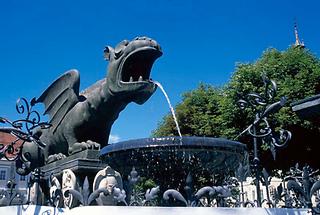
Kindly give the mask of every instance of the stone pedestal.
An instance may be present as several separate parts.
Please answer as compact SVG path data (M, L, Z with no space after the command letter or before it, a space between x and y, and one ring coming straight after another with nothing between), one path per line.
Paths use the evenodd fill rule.
M63 170L68 169L72 170L76 176L76 182L79 187L82 187L85 179L87 176L89 183L89 188L92 193L92 185L96 174L107 166L107 164L102 162L99 158L99 150L93 150L87 149L89 150L82 151L65 158L46 165L40 168L42 174L41 187L43 187L43 190L48 192L50 190L48 181L49 181L51 175L57 177L61 183ZM48 193L44 196L49 196Z
M61 177L63 169L71 169L77 176L81 178L87 176L89 177L87 178L94 178L95 174L100 170L106 167L107 164L103 163L99 158L99 151L97 150L93 150L87 149L89 150L82 151L65 158L46 165L40 168L44 176L45 179L49 179L50 175L52 174L57 177Z

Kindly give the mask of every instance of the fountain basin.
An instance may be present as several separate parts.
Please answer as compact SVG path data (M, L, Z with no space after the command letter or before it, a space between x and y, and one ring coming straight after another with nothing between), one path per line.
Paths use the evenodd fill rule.
M139 175L153 180L164 189L173 188L178 188L184 186L184 182L189 172L194 179L198 176L205 177L210 177L214 176L216 182L222 181L226 177L232 175L236 170L240 163L244 166L247 162L247 155L246 146L242 143L221 138L197 137L164 137L160 138L148 138L125 141L112 144L101 149L100 157L103 161L122 174L123 178L127 178L134 166Z

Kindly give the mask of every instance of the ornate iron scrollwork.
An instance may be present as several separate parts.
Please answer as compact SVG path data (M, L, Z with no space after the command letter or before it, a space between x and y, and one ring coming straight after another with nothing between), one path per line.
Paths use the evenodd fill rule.
M320 189L319 170L315 170L311 169L307 164L301 170L297 163L296 166L291 168L289 174L285 179L287 182L287 193L286 200L290 205L288 206L294 207L298 207L311 208L314 214L320 214Z
M4 133L12 141L5 144L0 144L0 158L5 157L7 160L12 161L17 160L15 161L19 163L23 163L27 167L31 165L26 158L24 158L20 152L22 147L25 142L30 142L34 143L41 149L45 147L45 143L41 142L39 138L40 134L36 132L40 129L45 129L51 126L48 122L41 122L40 115L37 111L33 110L33 108L36 103L34 98L29 102L24 98L19 98L16 103L16 110L18 114L25 115L24 118L13 121L0 116L0 123L4 124L4 126L0 127L0 132Z
M258 206L261 206L260 185L260 181L262 178L260 160L258 156L258 151L261 146L264 145L268 146L272 154L274 159L276 159L276 148L280 148L286 146L288 142L291 138L291 132L283 129L281 129L278 133L273 130L268 121L268 117L272 114L278 112L286 103L286 98L282 97L279 101L274 101L276 96L277 88L276 83L265 76L263 76L264 87L264 91L262 94L254 93L250 93L248 94L238 101L239 108L243 110L250 107L255 114L255 118L253 122L243 131L235 138L237 138L247 133L253 137L253 149L254 157L252 162L253 164L253 169L256 176L257 200Z
M274 101L276 95L277 89L276 83L265 76L263 76L263 80L265 87L263 94L254 93L250 93L246 95L244 99L240 99L237 103L239 108L243 110L247 108L251 108L255 112L256 116L253 123L251 124L242 132L235 138L237 138L247 133L254 138L259 138L262 140L263 144L268 145L275 160L275 149L278 148L285 147L291 138L291 132L287 130L281 129L278 133L273 130L270 126L268 121L268 117L270 114L278 112L286 103L286 98L282 97L279 101Z

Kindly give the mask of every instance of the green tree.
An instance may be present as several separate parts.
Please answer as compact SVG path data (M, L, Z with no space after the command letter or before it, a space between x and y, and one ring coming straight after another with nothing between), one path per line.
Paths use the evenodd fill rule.
M219 128L220 120L221 113L220 112L219 103L222 91L218 88L208 85L201 83L197 89L190 92L185 93L183 96L183 101L179 104L175 108L177 116L181 131L184 136L220 136L221 132ZM177 136L178 134L172 115L168 113L163 119L158 128L154 132L154 136Z
M236 68L229 82L223 88L217 88L207 84L202 84L196 89L190 92L185 93L181 102L176 107L177 116L182 135L193 136L226 137L232 140L254 120L254 113L249 109L242 111L237 105L237 101L243 96L249 93L254 92L262 93L264 88L262 76L265 75L277 83L278 89L275 101L279 100L282 96L286 96L288 105L275 114L271 116L270 120L271 124L275 129L284 128L292 131L293 137L287 149L281 150L278 156L277 163L271 162L266 158L269 165L275 165L280 168L286 168L293 165L295 162L308 163L318 166L316 159L317 142L315 140L319 139L319 125L298 118L298 116L291 110L290 103L320 93L320 60L307 49L296 47L291 47L282 52L275 49L267 49L257 61L253 63L240 63L236 65ZM168 136L177 135L174 122L170 114L167 114L159 124L158 128L153 133L154 136ZM249 136L243 136L239 140L245 143L250 147L252 140Z

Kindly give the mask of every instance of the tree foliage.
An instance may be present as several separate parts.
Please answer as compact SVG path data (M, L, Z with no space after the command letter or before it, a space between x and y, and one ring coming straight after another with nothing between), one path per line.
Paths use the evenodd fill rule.
M177 105L175 109L182 134L186 136L217 136L221 135L219 130L220 118L220 111L219 106L220 96L221 90L210 85L200 84L198 88L194 91L188 92L183 95L183 102ZM172 115L168 114L163 120L158 129L154 132L155 136L171 136L178 135L174 121Z
M271 117L271 125L277 129L284 128L292 131L293 138L288 148L279 153L280 157L285 155L289 160L281 160L277 164L281 167L286 167L299 160L303 162L314 163L315 149L317 144L314 138L319 138L319 125L298 118L298 116L291 110L290 103L320 93L320 60L313 54L309 50L297 47L291 47L282 52L275 49L267 49L257 61L253 63L241 63L237 64L234 72L229 82L224 86L219 88L206 84L201 83L198 88L184 94L182 100L176 107L177 118L180 125L181 133L186 136L197 136L222 137L233 139L243 130L254 121L254 113L250 110L241 111L236 102L243 96L249 93L254 92L262 93L264 88L262 75L265 75L277 83L278 90L275 100L279 100L282 96L286 96L289 104ZM158 128L153 132L153 136L176 136L177 132L175 126L172 116L168 113L159 124ZM240 141L246 143L249 147L252 140L248 136L240 138ZM285 152L291 153L289 158Z

